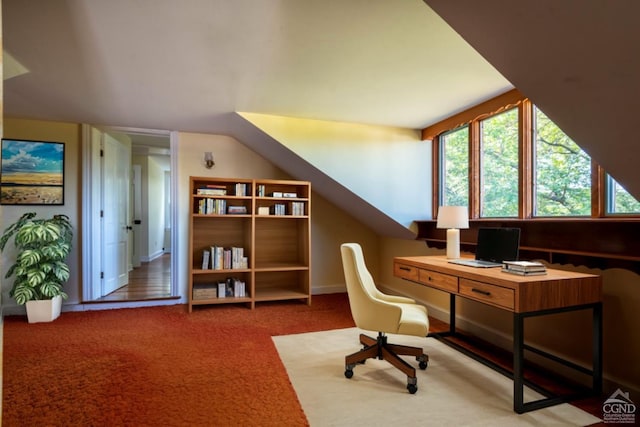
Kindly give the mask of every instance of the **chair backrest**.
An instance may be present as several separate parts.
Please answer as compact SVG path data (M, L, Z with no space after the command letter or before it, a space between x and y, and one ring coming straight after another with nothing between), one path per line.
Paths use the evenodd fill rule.
M401 313L401 309L380 299L381 292L377 289L372 277L367 268L361 246L356 243L346 243L341 245L341 250L343 266L349 301L353 318L359 328L370 330L394 333L398 329Z

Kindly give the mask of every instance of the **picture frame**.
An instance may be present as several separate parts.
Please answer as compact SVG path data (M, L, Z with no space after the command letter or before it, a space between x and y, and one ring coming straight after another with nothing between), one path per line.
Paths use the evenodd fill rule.
M64 205L64 186L65 144L61 142L29 140L3 138L1 145L0 192L0 205Z

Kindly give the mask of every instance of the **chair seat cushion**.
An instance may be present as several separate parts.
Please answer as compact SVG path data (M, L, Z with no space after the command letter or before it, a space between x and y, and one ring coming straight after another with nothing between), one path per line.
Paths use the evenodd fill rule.
M429 324L426 307L416 304L408 304L398 303L397 305L401 306L402 310L399 327L397 333L402 334L426 337L429 329Z

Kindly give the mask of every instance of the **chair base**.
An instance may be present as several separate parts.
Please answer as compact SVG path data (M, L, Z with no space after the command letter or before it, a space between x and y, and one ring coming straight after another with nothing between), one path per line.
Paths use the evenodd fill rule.
M387 336L383 333L379 331L377 339L368 336L364 334L360 334L360 343L364 346L362 350L345 357L345 376L350 379L353 375L353 368L358 364L364 364L367 358L375 358L388 361L392 365L404 373L407 377L407 388L411 394L417 392L417 386L416 369L399 356L404 355L415 356L419 364L419 369L426 369L429 360L428 355L424 354L422 348L392 344L387 342Z

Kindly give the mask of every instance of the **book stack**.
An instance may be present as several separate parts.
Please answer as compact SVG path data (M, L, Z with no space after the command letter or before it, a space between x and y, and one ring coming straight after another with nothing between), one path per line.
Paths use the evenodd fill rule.
M211 246L211 250L203 250L203 260L202 269L224 270L231 269L248 269L248 258L244 254L244 248L240 247L231 247ZM209 259L211 260L209 264Z
M219 298L234 297L238 298L247 297L246 288L245 282L240 280L236 278L228 278L223 282L218 282L217 287L217 297Z
M237 183L235 186L235 195L238 196L246 196L250 193L247 190L248 185L244 183Z
M216 214L221 215L226 213L226 200L220 199L206 198L198 201L198 214Z
M207 185L203 185L196 189L196 195L215 196L223 196L227 194L226 186L213 184L209 184Z
M305 206L304 202L291 202L291 215L296 216L304 216L305 214L304 210Z
M286 205L284 204L277 203L273 205L272 205L270 209L271 214L276 215L286 215Z
M539 262L531 261L503 261L502 271L507 273L519 275L523 276L536 275L541 275L546 274L546 269L545 265Z

